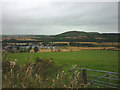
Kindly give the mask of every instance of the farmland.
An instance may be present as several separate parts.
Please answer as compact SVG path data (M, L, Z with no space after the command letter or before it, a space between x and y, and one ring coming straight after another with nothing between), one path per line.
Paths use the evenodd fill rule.
M18 88L27 88L31 87L36 88L62 88L60 87L67 88L71 88L94 87L90 81L92 81L96 79L94 77L90 77L90 75L94 75L98 77L96 78L106 75L105 79L106 78L114 78L112 79L116 78L110 75L107 75L104 73L87 71L89 70L99 70L111 72L118 72L118 53L120 50L120 43L118 40L118 35L120 35L116 33L110 34L90 33L84 32L70 31L72 32L68 32L56 35L25 35L3 36L2 40L3 62L3 79L3 87L13 88L17 87ZM109 82L110 86L111 85L111 81L110 80L106 80L103 78L101 78L102 82ZM113 85L118 83L116 81L112 81ZM83 70L77 69L77 67L83 68Z
M69 68L74 64L78 64L77 65L83 68L93 69L100 70L115 72L118 72L118 51L102 50L83 50L81 51L64 52L45 52L29 53L9 53L7 59L8 60L10 60L17 59L17 63L18 63L23 66L28 60L32 60L30 61L35 62L35 60L38 56L41 59L50 59L54 61L57 66L63 65L65 64L69 65L66 67Z

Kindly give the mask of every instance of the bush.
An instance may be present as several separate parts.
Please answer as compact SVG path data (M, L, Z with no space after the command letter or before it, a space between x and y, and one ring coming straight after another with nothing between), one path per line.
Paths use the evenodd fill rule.
M2 77L3 81L2 87L5 88L84 88L88 86L86 85L81 82L80 74L81 73L77 71L76 66L77 65L73 65L73 66L69 73L67 73L57 68L61 68L56 66L55 66L53 61L46 59L42 60L42 59L37 58L35 63L30 62L30 61L26 63L24 67L22 67L17 64L16 63L14 67L11 67L9 62L8 61L4 61L3 64L3 73Z
M34 52L40 51L39 50L36 46L34 49Z
M57 66L55 66L54 62L52 60L46 59L42 59L44 60L37 58L36 57L36 62L33 67L33 74L37 74L41 76L41 77L45 79L49 77L54 77L57 73L58 69Z

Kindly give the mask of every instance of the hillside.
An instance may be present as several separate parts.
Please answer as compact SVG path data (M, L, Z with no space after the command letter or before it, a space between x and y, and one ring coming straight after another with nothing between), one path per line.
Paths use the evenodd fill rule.
M63 33L56 35L54 36L57 37L68 37L81 36L86 36L97 35L101 35L99 33L95 32L87 32L75 31L71 31Z
M64 33L63 33L52 36L50 36L54 38L53 42L54 41L89 41L102 42L106 42L104 41L109 42L118 42L119 41L118 37L119 39L120 33L105 33L91 32L85 32L81 31L83 32L79 31L69 31Z
M27 38L34 39L34 43L36 39L38 43L39 42L42 42L40 41L47 42L69 42L73 41L80 42L117 42L119 41L120 43L120 39L118 39L120 35L120 33L103 33L93 32L89 32L73 31L67 31L69 32L60 33L62 34L52 35L33 35L27 36L29 35L25 36L18 36L12 37L14 36L10 37L12 36L5 37L7 36L3 36L3 41L1 42L7 42L5 43L10 42L12 41L10 40L7 41L6 39L11 37L13 43L14 42L21 42L21 41L16 39L17 37L20 38L18 37L24 38L22 37ZM26 41L24 42L28 43L31 41ZM13 38L17 40L15 40L13 42Z

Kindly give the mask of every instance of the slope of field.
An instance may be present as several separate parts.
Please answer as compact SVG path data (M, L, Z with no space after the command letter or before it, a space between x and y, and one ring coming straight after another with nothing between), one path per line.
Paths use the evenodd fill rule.
M102 70L106 71L117 72L118 70L118 51L114 51L100 50L84 50L86 51L81 51L65 52L47 52L31 53L9 53L8 56L7 60L10 60L17 59L18 63L22 65L24 65L25 62L29 60L33 61L34 62L37 56L38 57L42 59L53 59L54 62L55 60L56 65L61 65L66 64L69 66L66 68L70 68L73 64L77 64L77 65L82 67L83 68L93 69L98 70Z

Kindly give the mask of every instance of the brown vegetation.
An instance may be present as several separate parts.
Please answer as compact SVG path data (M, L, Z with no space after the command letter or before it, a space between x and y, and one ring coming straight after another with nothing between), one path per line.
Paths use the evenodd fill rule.
M3 81L2 86L4 88L85 88L90 84L87 84L85 80L86 78L82 80L82 78L80 78L80 71L79 73L76 67L78 65L73 65L72 69L70 69L71 73L70 71L69 74L64 71L62 71L61 66L55 66L53 61L45 59L46 60L42 60L38 58L37 58L35 63L31 63L30 61L25 64L26 65L22 67L18 64L14 64L16 65L14 67L10 66L10 62L5 60L3 60L3 68L2 77Z

